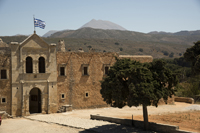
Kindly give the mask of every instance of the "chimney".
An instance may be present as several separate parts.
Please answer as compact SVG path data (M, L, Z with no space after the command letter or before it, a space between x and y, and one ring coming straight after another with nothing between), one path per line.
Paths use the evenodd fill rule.
M64 40L59 40L58 42L57 49L58 51L65 52L65 45Z

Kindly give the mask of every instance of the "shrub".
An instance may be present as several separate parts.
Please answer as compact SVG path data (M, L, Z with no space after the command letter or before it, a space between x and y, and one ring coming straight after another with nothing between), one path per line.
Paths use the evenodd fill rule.
M141 48L138 49L140 50L138 51L143 52L143 49Z
M173 57L174 55L174 53L172 51L169 56L169 57Z
M116 41L115 45L119 45L118 41L117 43Z

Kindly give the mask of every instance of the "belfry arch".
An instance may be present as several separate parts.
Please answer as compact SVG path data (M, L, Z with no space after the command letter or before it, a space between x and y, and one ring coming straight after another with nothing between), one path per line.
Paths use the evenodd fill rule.
M29 55L26 59L26 73L33 73L33 60Z
M40 57L38 60L38 63L39 73L45 73L45 58L44 57Z

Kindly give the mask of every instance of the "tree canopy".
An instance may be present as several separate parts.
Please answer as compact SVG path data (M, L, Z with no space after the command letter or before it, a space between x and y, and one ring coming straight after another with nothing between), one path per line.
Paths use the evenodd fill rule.
M197 41L197 42L193 44L195 45L190 48L187 48L186 52L184 53L184 57L186 60L187 61L192 63L192 68L191 66L192 70L192 72L195 76L196 75L200 73L200 41Z
M151 105L158 106L159 99L163 98L166 103L167 103L167 99L173 95L174 95L175 91L172 87L176 85L178 82L176 75L174 74L168 69L165 66L166 63L161 60L158 60L154 62L150 63L145 63L143 64L139 62L128 59L117 59L116 57L116 61L114 65L109 69L109 73L108 74L101 82L101 87L102 89L100 91L104 100L108 104L109 104L114 107L118 107L121 108L127 105L131 107L132 106L136 106L143 105L143 110L144 112L144 107ZM147 123L148 121L148 114L144 115L144 121L146 116L147 118ZM146 112L147 114L147 109Z

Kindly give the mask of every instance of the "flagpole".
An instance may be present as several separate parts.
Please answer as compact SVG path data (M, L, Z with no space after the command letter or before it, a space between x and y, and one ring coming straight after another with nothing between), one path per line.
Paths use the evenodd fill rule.
M35 16L33 15L34 28L34 34L36 34L35 25Z

